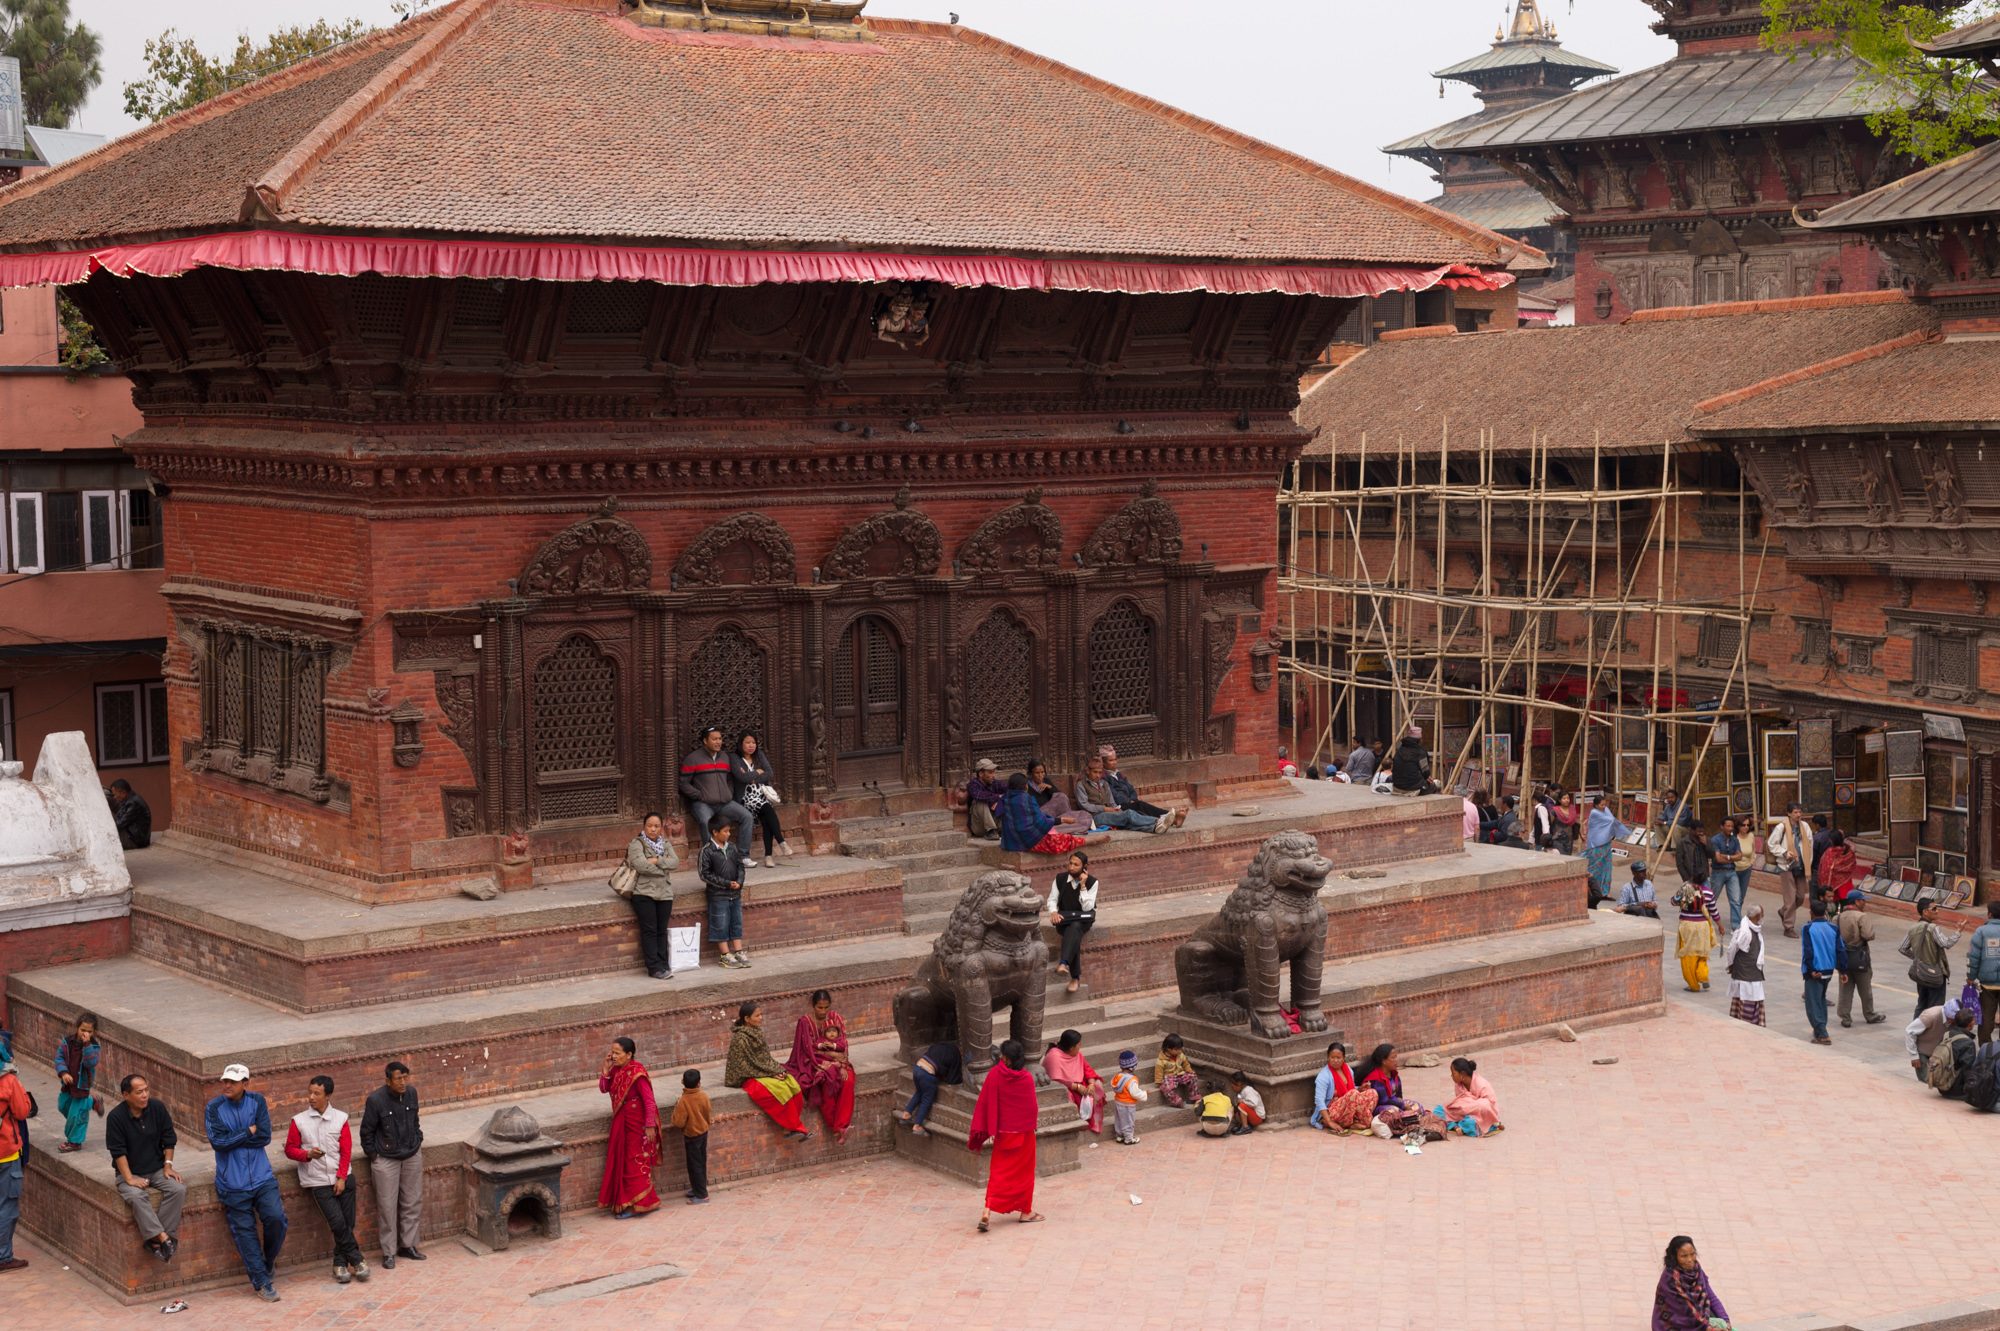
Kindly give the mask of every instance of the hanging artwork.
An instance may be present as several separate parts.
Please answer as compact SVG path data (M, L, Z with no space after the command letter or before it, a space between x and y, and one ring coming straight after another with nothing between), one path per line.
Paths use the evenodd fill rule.
M1969 807L1971 763L1969 757L1962 755L1953 755L1949 807L1956 810L1966 811Z
M1923 735L1920 730L1885 732L1887 773L1892 777L1921 775L1923 771Z
M1889 814L1892 824L1922 824L1926 815L1926 788L1924 778L1919 775L1896 775L1889 778Z
M1800 790L1800 800L1808 813L1828 813L1834 806L1834 782L1831 767L1805 769L1799 774Z
M1618 787L1620 791L1629 794L1643 794L1647 787L1647 778L1649 762L1648 755L1643 752L1620 754L1618 760Z
M1643 751L1649 748L1647 731L1649 726L1643 718L1627 718L1619 720L1620 749L1631 751Z
M1851 806L1855 803L1855 788L1852 782L1836 780L1833 789L1833 803L1836 808L1840 807Z
M1857 760L1852 754L1845 756L1836 755L1834 760L1833 769L1837 780L1855 781L1857 772Z
M1856 731L1843 731L1836 734L1833 739L1833 751L1836 759L1855 757L1859 746Z
M1706 827L1719 830L1722 820L1730 815L1729 798L1722 796L1705 796L1696 803L1697 815Z
M1892 821L1889 825L1889 845L1891 857L1907 859L1914 857L1916 851L1918 826L1913 823L1898 823Z
M1799 737L1796 731L1767 731L1764 736L1764 767L1767 775L1794 772L1799 769Z
M1725 795L1729 785L1726 751L1711 746L1702 756L1697 771L1696 789L1699 793L1705 795Z
M1939 834L1935 843L1948 853L1963 854L1967 852L1967 813L1933 809L1932 816L1939 821Z
M1882 832L1884 807L1883 792L1880 787L1855 787L1854 817L1857 832L1863 835L1878 835Z
M1799 752L1799 763L1801 767L1831 767L1833 755L1833 724L1831 718L1810 718L1799 720L1797 729Z
M1731 811L1739 816L1755 813L1755 791L1753 786L1745 784L1732 787L1731 794Z
M1859 835L1860 830L1855 819L1855 811L1852 805L1835 807L1832 812L1831 822L1833 827L1850 837Z
M1975 879L1964 873L1963 857L1947 857L1959 860L1951 885L1948 900L1949 904L1955 906L1962 904L1970 899L1977 886Z
M1941 871L1942 852L1934 847L1923 846L1918 849L1916 859L1918 869L1927 876Z
M1767 778L1765 782L1765 808L1781 816L1793 804L1799 802L1799 782L1795 775L1791 776Z
M1857 755L1855 761L1855 778L1858 785L1881 785L1883 781L1884 755L1879 751L1865 751Z
M1923 769L1930 798L1935 803L1942 806L1949 804L1952 787L1952 754L1947 751L1931 749L1924 753Z

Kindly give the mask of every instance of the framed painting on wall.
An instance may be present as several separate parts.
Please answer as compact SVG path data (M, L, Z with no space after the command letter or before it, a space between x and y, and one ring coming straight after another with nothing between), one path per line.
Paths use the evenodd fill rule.
M1855 778L1858 785L1881 786L1883 779L1883 754L1879 751L1864 751L1855 757Z
M1939 806L1949 806L1952 783L1952 753L1936 750L1929 750L1924 755L1924 774L1931 799Z
M1800 791L1800 801L1809 813L1828 813L1834 806L1834 782L1831 767L1804 769L1799 773Z
M1644 719L1626 717L1619 721L1619 748L1628 751L1648 751L1650 747L1648 739L1648 724Z
M1797 729L1800 767L1830 767L1833 759L1833 724L1831 718L1817 718L1798 721Z
M1939 833L1935 843L1948 853L1967 854L1967 814L1960 812L1941 810L1934 810L1932 816L1940 822Z
M1738 817L1755 813L1754 787L1747 784L1733 786L1731 793L1731 809Z
M1951 796L1949 802L1949 808L1965 812L1969 807L1971 765L1969 757L1964 755L1953 755L1952 767Z
M1883 829L1884 802L1882 789L1878 787L1855 787L1855 815L1856 830L1863 835L1880 835Z
M1917 866L1921 872L1928 875L1942 871L1942 852L1935 847L1919 846L1917 853Z
M1697 770L1696 790L1703 795L1725 795L1729 786L1727 756L1725 751L1712 747L1702 756Z
M1754 779L1750 753L1746 749L1732 748L1730 752L1730 779L1733 786L1750 783Z
M1857 764L1854 755L1849 755L1844 757L1836 755L1833 765L1836 779L1852 782L1856 779Z
M1962 854L1956 854L1948 851L1941 855L1940 864L1941 870L1945 873L1953 876L1955 880L1965 874L1966 864L1966 856Z
M1780 815L1793 803L1799 801L1799 783L1795 775L1765 779L1765 808Z
M1834 807L1832 812L1831 823L1834 828L1851 837L1859 834L1859 828L1855 821L1855 812L1852 805Z
M1833 750L1835 759L1855 757L1859 748L1857 733L1853 731L1842 731L1835 734L1833 740Z
M1855 788L1852 782L1836 780L1833 789L1833 803L1836 808L1850 806L1855 803Z
M1964 875L1962 867L1959 873L1953 880L1951 890L1951 899L1955 905L1971 899L1976 887L1976 880L1972 877Z
M1767 731L1763 737L1764 747L1764 766L1767 776L1798 771L1799 766L1799 748L1797 731Z
M1917 847L1918 824L1912 823L1898 823L1892 821L1889 825L1889 844L1891 856L1902 859L1909 859L1914 857Z
M1885 734L1885 757L1887 774L1892 777L1921 775L1923 771L1923 735L1921 731L1890 731Z
M1923 777L1915 775L1900 775L1890 777L1888 791L1889 815L1892 824L1920 824L1925 821L1927 811L1926 788Z
M1697 801L1697 815L1707 828L1719 830L1722 820L1730 815L1729 801L1726 796L1704 796Z
M1647 788L1649 757L1644 752L1620 753L1618 760L1618 786L1621 792L1632 794L1644 793Z

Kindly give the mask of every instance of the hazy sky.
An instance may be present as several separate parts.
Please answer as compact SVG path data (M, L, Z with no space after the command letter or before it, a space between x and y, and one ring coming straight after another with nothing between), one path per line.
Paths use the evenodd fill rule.
M1442 101L1429 72L1483 51L1514 0L871 0L870 14L941 20L954 9L965 24L1416 198L1434 192L1422 165L1381 155L1378 146L1477 109L1469 88L1451 83ZM122 111L122 85L142 76L144 41L171 26L214 54L228 50L240 32L260 38L271 29L320 17L392 21L388 0L173 0L155 5L126 0L72 0L72 11L103 36L105 80L80 117L77 128L114 135L133 127ZM1672 45L1647 30L1656 13L1639 0L1542 0L1566 47L1629 71L1667 59Z

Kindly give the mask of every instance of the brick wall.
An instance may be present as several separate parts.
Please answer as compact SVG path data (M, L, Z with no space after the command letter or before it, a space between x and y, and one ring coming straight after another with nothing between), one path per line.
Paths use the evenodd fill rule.
M131 938L130 920L124 916L80 923L35 929L0 932L0 1027L13 1027L6 996L6 982L8 975L49 967L124 955L129 950ZM50 1044L48 1057L52 1057L54 1045Z

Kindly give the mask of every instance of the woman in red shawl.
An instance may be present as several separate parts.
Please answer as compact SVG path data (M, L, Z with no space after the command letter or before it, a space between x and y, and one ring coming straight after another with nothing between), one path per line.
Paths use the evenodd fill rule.
M1820 895L1844 901L1855 884L1858 868L1858 860L1843 831L1836 829L1830 834L1829 846L1816 858L1815 869Z
M988 1232L991 1213L1018 1213L1020 1223L1035 1223L1045 1218L1032 1209L1036 1162L1035 1135L1038 1116L1037 1090L1034 1075L1025 1069L1026 1049L1019 1041L1007 1040L1000 1047L1001 1060L987 1074L979 1093L972 1118L968 1146L976 1154L989 1138L994 1142L988 1184L978 1230Z
M1057 1042L1049 1046L1043 1058L1043 1068L1050 1081L1062 1086L1080 1110L1085 1099L1090 1099L1090 1111L1085 1117L1086 1125L1093 1134L1101 1134L1105 1097L1102 1077L1082 1053L1080 1032L1069 1028L1061 1033Z
M636 1047L631 1037L616 1037L603 1063L598 1088L611 1097L612 1107L605 1168L597 1206L614 1211L613 1219L626 1219L656 1210L661 1203L654 1189L652 1170L659 1162L659 1116L648 1071L635 1057Z
M811 995L811 1011L799 1018L785 1070L798 1082L809 1102L815 1105L836 1143L843 1142L854 1113L855 1076L849 1055L849 1043L843 1019L833 1011L831 994L820 988Z

